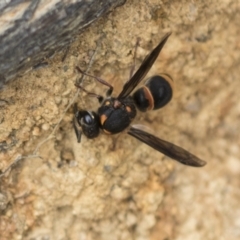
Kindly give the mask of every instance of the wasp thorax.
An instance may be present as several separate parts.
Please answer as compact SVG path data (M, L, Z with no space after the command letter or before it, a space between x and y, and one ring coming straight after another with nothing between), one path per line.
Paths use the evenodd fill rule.
M108 106L112 103L108 100L104 100L106 101L103 103L103 105Z
M122 104L119 100L116 100L118 99L114 100L113 105L114 108L119 108L123 105Z
M136 115L136 109L134 103L132 99L128 97L129 98L122 99L122 100L114 98L108 99L104 101L102 105L98 110L98 112L100 119L101 126L105 133L112 134L118 133L126 129L130 124L132 120ZM107 103L110 102L110 104Z

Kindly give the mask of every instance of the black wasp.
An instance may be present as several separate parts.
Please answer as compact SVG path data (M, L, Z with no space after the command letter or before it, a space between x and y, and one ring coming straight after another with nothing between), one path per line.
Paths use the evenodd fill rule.
M164 106L171 100L173 92L171 85L171 79L168 75L154 76L148 79L143 87L140 88L130 96L130 95L135 88L144 78L154 63L170 35L172 33L167 33L161 40L159 44L154 48L150 54L146 56L138 70L132 75L133 70L132 68L130 79L123 87L123 89L117 97L111 97L113 87L102 79L90 75L81 71L77 66L77 70L81 73L94 78L103 84L109 87L106 98L93 93L90 93L80 86L75 85L89 94L96 96L101 104L97 112L82 110L75 110L74 127L77 137L79 143L80 142L82 133L89 138L94 138L98 136L101 128L106 134L114 134L119 133L128 128L131 122L135 117L137 112L136 108L143 112L150 110L155 110ZM207 163L180 147L159 138L132 124L128 130L127 133L167 156L183 164L195 167L201 167ZM135 58L136 56L136 48L135 50Z

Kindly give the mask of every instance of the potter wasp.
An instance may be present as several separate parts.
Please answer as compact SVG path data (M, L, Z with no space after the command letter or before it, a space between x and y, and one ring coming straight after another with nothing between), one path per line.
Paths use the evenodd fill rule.
M132 70L130 76L130 80L125 83L119 95L116 98L111 96L113 89L111 85L102 79L83 72L79 67L75 68L82 74L95 78L96 80L109 87L106 98L96 94L89 92L79 85L75 85L89 94L97 97L101 105L97 112L82 110L75 110L74 127L78 142L80 142L82 133L88 138L92 139L98 136L100 131L101 130L107 134L117 134L127 129L128 134L143 142L154 149L175 160L181 163L189 166L198 167L204 166L207 163L184 149L174 144L161 139L154 135L149 133L136 125L130 125L137 113L137 109L140 111L145 112L149 110L156 110L165 106L171 99L173 94L171 77L166 74L153 76L148 79L143 86L130 95L136 87L143 79L151 68L163 48L171 33L167 33L161 40L159 44L147 55L137 71L133 75L134 67ZM137 44L136 43L135 54L135 60L136 56Z

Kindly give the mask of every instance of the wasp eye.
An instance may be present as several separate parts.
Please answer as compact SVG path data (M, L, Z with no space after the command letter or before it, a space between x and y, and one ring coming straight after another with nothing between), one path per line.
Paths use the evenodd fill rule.
M99 133L100 127L99 117L96 113L91 111L87 111L81 110L76 113L76 119L84 135L91 139L97 137ZM80 138L77 135L78 139ZM78 140L79 142L81 141L79 140ZM77 133L78 135L78 132Z
M93 123L93 117L90 115L85 115L83 119L84 123L89 125Z
M94 112L86 111L79 111L76 115L77 118L80 125L80 126L85 125L91 125L95 123L96 121L96 114Z

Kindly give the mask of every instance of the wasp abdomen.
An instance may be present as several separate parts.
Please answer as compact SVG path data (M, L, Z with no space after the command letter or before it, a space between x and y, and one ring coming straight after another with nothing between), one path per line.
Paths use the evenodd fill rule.
M160 108L164 106L171 100L173 93L172 84L172 80L166 75L162 75L164 76L154 76L148 79L145 85L137 90L133 95L133 98L137 107L140 111L145 112L149 110L155 110Z

